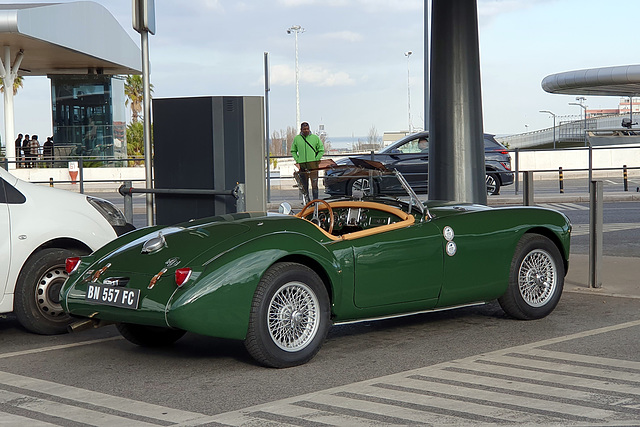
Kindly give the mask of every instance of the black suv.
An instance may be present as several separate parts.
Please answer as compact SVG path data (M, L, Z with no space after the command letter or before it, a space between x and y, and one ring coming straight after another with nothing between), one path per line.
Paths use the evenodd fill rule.
M428 131L411 134L401 139L372 156L368 155L351 156L359 159L374 160L381 163L388 169L397 169L404 176L416 193L426 193L428 188L428 149L419 146L419 139L428 139ZM345 166L353 164L348 157L337 162L341 167L326 171L324 181L326 194L335 195L351 195L354 190L363 191L365 195L371 195L370 183L374 182L374 194L387 194L404 193L397 180L375 179L371 182L368 177L363 175L362 169L355 166L351 168ZM511 158L506 148L496 140L492 134L484 134L485 158L487 193L491 195L499 194L500 187L514 183L514 177L511 171Z

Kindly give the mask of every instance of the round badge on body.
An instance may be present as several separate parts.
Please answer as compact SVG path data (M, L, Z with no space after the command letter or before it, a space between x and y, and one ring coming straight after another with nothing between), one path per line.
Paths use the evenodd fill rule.
M450 241L449 241L446 246L446 249L447 255L452 256L453 256L456 254L457 250L457 246L454 242Z
M443 230L443 235L446 240L450 242L453 240L454 236L454 232L451 226L445 226Z

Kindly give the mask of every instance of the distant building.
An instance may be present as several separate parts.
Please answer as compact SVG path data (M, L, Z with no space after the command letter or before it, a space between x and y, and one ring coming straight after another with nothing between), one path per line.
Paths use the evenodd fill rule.
M586 112L588 118L593 118L602 116L624 114L629 114L630 110L630 103L628 97L623 97L625 98L620 98L619 104L617 108L605 109L587 109ZM640 98L635 98L634 96L632 104L632 112L635 114L640 112Z

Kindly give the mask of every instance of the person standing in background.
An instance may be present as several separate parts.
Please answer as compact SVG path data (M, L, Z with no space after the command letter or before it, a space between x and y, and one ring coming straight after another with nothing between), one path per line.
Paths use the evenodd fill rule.
M29 145L30 147L30 151L31 165L30 167L34 168L37 166L37 162L39 155L40 150L40 146L37 135L33 135Z
M44 167L52 167L53 165L52 161L53 159L54 149L53 138L48 136L46 141L43 145L43 159L45 160Z
M26 168L30 167L29 166L30 154L30 144L31 140L29 135L27 134L26 133L23 141L22 144L22 152L23 166Z
M15 155L16 167L21 167L20 161L22 156L21 152L22 148L22 141L23 135L20 133L15 141Z
M300 134L296 135L293 141L291 149L291 153L294 159L299 166L301 179L303 188L303 193L309 198L309 180L311 180L313 199L318 199L319 194L318 187L318 164L324 153L324 145L318 136L311 133L309 124L306 122L301 123Z

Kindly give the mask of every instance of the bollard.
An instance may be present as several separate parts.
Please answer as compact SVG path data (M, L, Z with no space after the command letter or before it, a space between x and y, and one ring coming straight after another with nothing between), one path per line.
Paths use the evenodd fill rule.
M54 181L52 177L49 178L49 183L50 187L54 187Z
M564 193L563 173L562 167L559 167L559 185L560 193Z
M84 172L83 159L81 156L79 159L79 176L80 188L79 192L84 195Z
M128 223L133 223L133 204L131 191L124 194L124 212L125 218ZM124 187L128 188L132 188L132 180L124 180Z
M602 274L603 230L603 181L590 181L589 187L590 193L589 220L589 288L602 288Z
M628 176L627 165L623 165L623 174L624 190L625 192L628 191Z
M528 206L534 206L534 192L533 175L533 171L523 171L523 183L524 187L523 196L523 205Z

